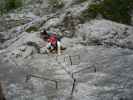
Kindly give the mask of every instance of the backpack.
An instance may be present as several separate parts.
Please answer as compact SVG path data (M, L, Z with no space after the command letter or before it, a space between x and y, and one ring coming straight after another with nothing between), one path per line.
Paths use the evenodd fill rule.
M50 36L54 34L55 35L56 35L57 40L60 41L61 41L62 37L61 35L50 32L48 32L46 33Z
M53 34L48 38L48 42L51 43L52 46L55 47L57 46L57 42L58 40L56 34Z

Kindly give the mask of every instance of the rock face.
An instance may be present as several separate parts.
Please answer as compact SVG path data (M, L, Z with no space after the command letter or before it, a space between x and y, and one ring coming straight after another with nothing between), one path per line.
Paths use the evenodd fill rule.
M14 20L15 25L10 23L11 27L7 31L7 27L1 28L0 37L0 80L2 84L3 92L7 100L133 100L133 69L132 65L133 55L133 27L113 22L108 20L100 19L92 20L88 22L82 23L79 17L80 13L93 1L85 1L81 3L77 0L63 0L65 3L64 7L60 9L55 12L49 10L49 15L46 8L43 13L41 11L45 8L38 9L43 6L47 8L46 5L48 3L47 0L40 1L36 0L29 5L28 5L20 11L24 13L21 17L17 17L20 15L15 12L9 14L12 18L10 17L7 22L10 22L12 19L17 20L25 19L21 21L27 20L25 21L27 22L16 26L16 22ZM61 41L62 43L67 49L63 51L61 55L53 54L46 53L46 42L41 39L40 32L44 29L46 29L60 35L64 36ZM38 6L40 2L42 2L40 7ZM39 15L35 14L39 11ZM30 14L26 14L23 12L27 12ZM28 17L31 20L27 21ZM31 1L29 0L26 2L28 3Z
M81 38L82 37L85 43L86 40L86 43L93 42L100 45L100 44L102 45L106 44L112 46L117 46L119 47L132 49L133 43L132 45L133 41L132 43L132 37L133 27L120 24L117 24L117 23L104 20L95 20L90 23L87 23L79 25L78 27L80 27L78 32Z

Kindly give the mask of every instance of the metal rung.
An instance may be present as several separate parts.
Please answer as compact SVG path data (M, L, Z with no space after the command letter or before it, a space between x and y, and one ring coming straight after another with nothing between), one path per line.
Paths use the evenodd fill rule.
M58 89L58 82L55 80L54 80L47 78L37 75L32 74L28 74L26 77L25 83L26 81L27 83L29 79L30 80L31 77L39 78L45 80L51 81L55 83L56 87L54 88Z
M74 56L68 55L64 55L63 60L61 61L65 62L66 65L67 63L67 59L69 59L70 63L70 65L76 65L80 64L80 55L72 55ZM75 57L77 57L78 61L79 60L78 64L74 64L73 59ZM60 64L59 59L58 57L60 56L56 56L56 62L57 60Z

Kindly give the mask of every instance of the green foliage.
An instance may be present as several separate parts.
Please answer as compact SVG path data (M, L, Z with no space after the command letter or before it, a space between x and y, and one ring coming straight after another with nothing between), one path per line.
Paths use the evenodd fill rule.
M33 26L31 27L30 27L25 31L27 32L38 31L38 28Z
M131 20L130 12L133 8L133 0L105 0L99 3L90 5L87 10L85 10L82 14L83 18L87 19L91 18L95 18L98 14L101 14L104 18L118 22L126 24L130 24Z
M4 0L3 3L0 4L0 14L2 14L8 12L13 9L15 9L22 6L23 2L23 0ZM2 1L1 0L1 2L2 2Z
M63 1L61 0L49 0L49 5L53 7L52 8L58 9L63 7L64 5Z

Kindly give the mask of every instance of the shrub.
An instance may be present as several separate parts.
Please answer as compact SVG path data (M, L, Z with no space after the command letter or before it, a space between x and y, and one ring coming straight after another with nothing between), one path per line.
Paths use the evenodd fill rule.
M131 19L130 12L132 10L133 0L104 0L101 2L96 4L96 3L89 6L88 9L85 10L82 14L83 18L87 19L91 18L95 18L98 14L101 14L104 18L118 22L126 24L130 24L131 23Z
M27 30L26 28L26 32L30 32L29 33L33 31L36 32L34 31L38 31L38 28L33 26L29 27Z
M61 8L65 5L64 4L62 0L49 0L49 4L54 10L54 8L57 9Z
M1 14L5 13L13 9L15 9L22 6L23 2L23 0L7 0L3 1L3 3L0 4L1 8L0 6L0 10ZM1 2L2 2L2 1L1 1Z

